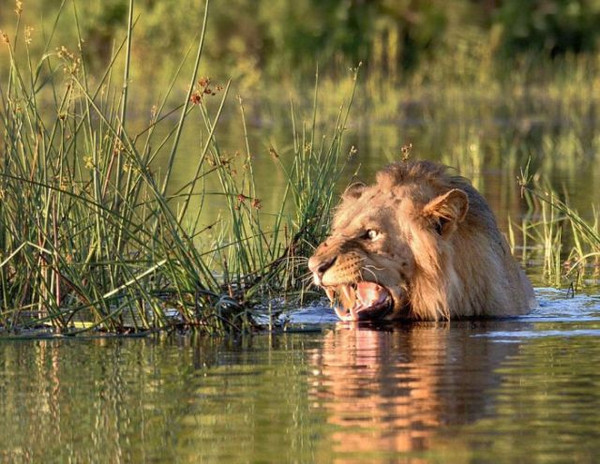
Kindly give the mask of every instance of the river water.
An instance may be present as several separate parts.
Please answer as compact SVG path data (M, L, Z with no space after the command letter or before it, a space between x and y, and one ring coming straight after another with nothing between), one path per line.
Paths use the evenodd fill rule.
M5 462L466 462L594 462L600 454L600 299L588 296L569 297L564 291L538 289L541 308L529 315L515 319L370 327L335 322L330 309L318 304L295 312L288 333L225 340L182 335L135 338L106 338L66 340L0 340L0 461Z
M528 273L536 285L540 308L528 316L502 320L412 324L371 327L337 322L325 303L291 310L289 332L223 339L174 334L137 338L17 339L0 338L0 462L143 462L263 463L381 462L440 463L467 462L596 462L600 453L600 303L597 276L585 293L548 289L543 270L529 268ZM414 157L436 159L459 168L487 197L505 232L510 218L517 224L526 212L515 177L530 158L533 171L548 179L552 187L566 194L587 220L600 193L600 170L592 152L600 142L594 123L559 130L554 122L541 130L535 124L518 124L512 129L496 124L493 113L482 123L478 113L469 124L454 125L452 113L444 124L393 125L350 129L347 144L358 148L358 155L350 161L349 174L358 168L368 181L376 169L397 157L403 144L414 143ZM256 174L265 215L278 210L284 177L269 158L269 146L290 154L289 134L269 134L263 123L255 145ZM192 138L187 158L174 170L174 179L184 185L194 160L199 156L198 141ZM231 152L245 145L242 134L230 147Z

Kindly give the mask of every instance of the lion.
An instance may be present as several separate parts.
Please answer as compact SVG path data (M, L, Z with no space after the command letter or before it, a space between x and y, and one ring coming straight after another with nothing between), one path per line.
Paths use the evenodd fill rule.
M530 282L514 258L490 208L484 198L464 177L450 174L448 167L429 161L404 161L391 164L377 173L375 185L356 183L347 188L334 214L331 235L318 246L308 263L315 284L323 288L331 301L339 318L345 321L407 320L434 321L473 317L499 317L525 314L536 306L533 289Z

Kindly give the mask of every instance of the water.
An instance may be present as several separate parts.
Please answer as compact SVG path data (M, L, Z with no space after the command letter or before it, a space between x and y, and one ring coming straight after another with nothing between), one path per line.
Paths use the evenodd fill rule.
M541 308L529 316L504 320L417 324L372 328L332 322L330 310L318 305L296 313L293 326L298 331L273 336L266 334L235 340L204 339L188 336L62 340L0 340L0 462L460 462L593 462L600 453L600 342L600 298L579 296L569 299L564 292L540 290Z
M503 320L397 325L376 328L337 323L330 309L317 305L291 312L292 332L224 340L173 335L142 338L105 338L66 340L0 340L0 462L417 462L594 462L600 454L600 300L596 273L587 294L569 299L565 291L538 289L541 308L528 316ZM538 173L589 219L593 206L591 201L600 197L600 171L594 156L598 141L597 124L532 127L515 118L511 125L497 124L493 107L485 117L457 117L431 106L414 126L407 117L395 124L371 124L367 115L349 128L346 145L358 148L358 154L349 162L347 180L360 165L360 178L370 180L376 170L400 155L402 145L414 143L413 157L438 160L459 168L488 199L504 232L510 217L516 225L527 211L515 179L530 157L532 172ZM265 217L279 210L285 178L268 153L272 145L289 163L292 150L289 122L269 126L263 123L249 129L257 183ZM198 124L190 124L181 141L186 157L175 165L173 192L189 181L190 169L199 157ZM245 152L245 139L239 121L217 134L226 155ZM211 224L218 216L216 196L208 196L200 226ZM537 286L546 284L543 271L527 269ZM206 192L218 191L217 181L208 179Z

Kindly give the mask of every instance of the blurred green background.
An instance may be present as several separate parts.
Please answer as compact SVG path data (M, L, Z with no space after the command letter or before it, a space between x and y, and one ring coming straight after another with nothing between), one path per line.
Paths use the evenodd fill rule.
M333 75L362 61L367 73L375 73L394 83L401 83L418 74L420 80L435 79L440 73L450 80L460 74L461 79L478 78L483 64L487 72L508 73L516 67L533 66L535 62L557 59L570 54L597 55L600 26L600 0L449 0L294 0L215 0L211 2L204 66L209 75L236 78L248 88L260 82L284 79L295 82L313 75L317 62L323 75ZM153 81L164 78L182 58L200 31L204 5L204 0L142 0L135 3L136 27L135 55L140 74ZM106 0L101 2L76 2L84 53L92 67L103 70L109 60L114 47L121 42L126 28L128 4L127 0ZM22 3L23 25L33 25L31 48L41 47L62 3L57 0L27 0ZM73 14L61 16L55 43L73 47L77 32ZM10 35L15 26L15 0L0 0L0 28ZM69 0L62 7L70 11L73 7Z

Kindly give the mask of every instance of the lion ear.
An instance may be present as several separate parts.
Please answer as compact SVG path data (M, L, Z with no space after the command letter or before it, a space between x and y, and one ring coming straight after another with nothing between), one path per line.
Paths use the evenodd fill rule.
M462 222L465 218L469 207L469 202L467 194L463 190L457 189L452 189L446 193L435 198L426 205L423 210L423 214L436 219L437 229L440 235L444 236L452 232L456 229L458 223Z
M345 200L349 200L347 199L354 200L360 198L366 187L365 183L359 182L355 182L347 187L341 197Z

